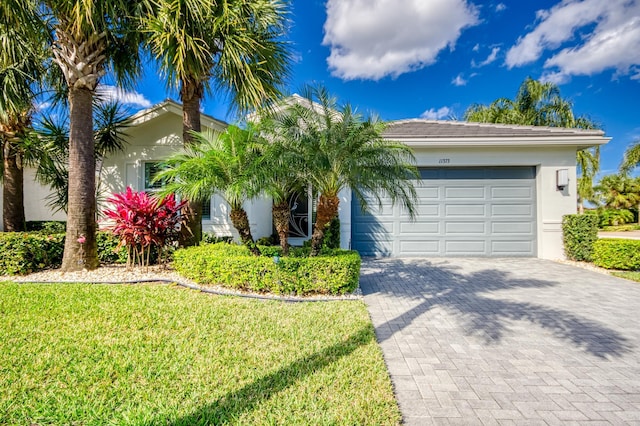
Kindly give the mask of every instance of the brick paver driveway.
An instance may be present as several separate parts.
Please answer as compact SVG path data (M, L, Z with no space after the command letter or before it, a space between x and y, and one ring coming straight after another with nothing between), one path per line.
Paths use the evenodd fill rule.
M640 424L640 284L561 264L537 259L382 259L363 261L361 284L406 423L419 425L438 424Z

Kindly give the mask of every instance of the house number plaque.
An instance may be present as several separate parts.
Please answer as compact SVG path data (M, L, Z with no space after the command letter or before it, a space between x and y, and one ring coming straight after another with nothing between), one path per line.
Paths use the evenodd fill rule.
M438 163L441 164L448 164L450 163L450 159L448 158L443 158L439 159Z

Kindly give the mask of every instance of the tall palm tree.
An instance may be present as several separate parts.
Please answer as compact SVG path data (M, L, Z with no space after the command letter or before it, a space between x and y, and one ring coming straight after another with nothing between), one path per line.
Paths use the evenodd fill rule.
M31 124L36 92L44 73L44 51L46 36L42 28L35 25L35 5L25 1L25 7L19 8L23 14L22 18L30 22L24 26L19 24L20 16L5 3L0 8L0 101L0 132L1 154L3 161L2 177L3 191L3 230L8 231L23 231L25 226L23 183L23 167L26 159L24 155L25 148L29 145L33 135Z
M67 115L57 116L55 120L52 116L44 115L36 126L36 132L40 142L39 146L31 150L32 162L36 167L36 177L40 183L48 186L52 191L48 197L48 206L57 211L68 212L69 176L68 166L69 160L69 124ZM127 142L124 132L129 125L129 119L122 105L117 102L99 102L94 102L95 120L94 124L95 160L97 165L96 176L100 179L102 162L109 155L122 150ZM96 201L100 193L100 180L97 181L96 188Z
M242 112L255 107L279 95L279 88L288 72L290 57L287 44L283 39L286 28L288 14L285 0L149 0L152 12L143 21L146 42L166 76L170 87L179 89L183 110L183 139L186 146L194 141L193 132L201 132L200 109L205 93L211 89L228 94L234 106ZM187 205L187 226L183 227L181 245L195 245L201 240L201 204L193 202Z
M578 208L579 215L584 213L584 201L594 201L595 195L593 180L599 169L600 158L600 152L598 148L590 148L592 149L579 150L577 153L577 163L579 176L577 184Z
M488 105L476 104L472 105L465 111L464 119L473 122L479 122L509 124L588 129L595 129L599 127L586 116L574 116L572 103L561 96L559 87L551 82L543 83L528 77L521 85L514 99L500 98ZM599 147L577 151L577 161L580 178L578 186L578 206L580 213L584 211L583 203L593 195L593 180L599 169Z
M231 125L222 134L191 133L193 142L186 146L184 153L175 154L167 159L158 173L154 176L153 181L165 183L158 192L164 196L174 192L185 199L200 203L217 193L230 205L230 218L234 228L238 231L241 241L256 255L261 254L252 237L248 216L243 206L244 202L253 198L259 194L260 187L257 170L260 159L260 153L263 149L263 142L254 126L249 125L244 129Z
M336 99L323 87L306 87L303 91L303 101L286 108L284 114L288 116L288 136L302 151L304 177L318 195L316 217L311 243L311 256L319 255L327 225L338 215L339 199L338 195L341 190L350 188L364 210L368 209L368 199L371 195L381 205L381 195L388 195L393 203L400 202L414 217L416 194L415 189L410 179L416 179L418 175L412 151L404 144L383 139L381 135L386 125L375 117L363 116L354 110L349 104L339 105Z
M95 173L95 145L94 141L92 105L96 87L109 68L119 83L131 83L140 71L140 58L139 53L140 36L136 14L140 11L141 0L107 0L101 1L77 0L42 0L37 3L41 19L49 25L53 40L51 47L54 61L62 72L68 92L69 124L69 184L67 230L62 268L67 271L85 268L92 269L98 266L97 249L95 237L96 226Z

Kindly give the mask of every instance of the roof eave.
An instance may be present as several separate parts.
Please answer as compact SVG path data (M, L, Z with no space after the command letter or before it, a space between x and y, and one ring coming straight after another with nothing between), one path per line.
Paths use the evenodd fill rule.
M445 137L434 138L418 137L406 137L390 135L384 135L385 139L402 142L411 147L430 148L494 147L529 147L544 146L548 147L553 146L574 146L580 149L585 149L590 147L603 145L609 142L611 138L599 136L572 136L542 137L508 137L499 138L493 137L471 138L467 137L463 138Z

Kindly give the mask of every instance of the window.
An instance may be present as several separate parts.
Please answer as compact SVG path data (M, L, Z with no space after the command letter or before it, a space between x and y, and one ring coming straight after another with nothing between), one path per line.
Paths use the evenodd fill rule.
M148 191L161 188L165 183L162 181L152 182L154 175L160 171L161 171L162 167L160 162L144 162L144 190ZM202 220L211 220L211 200L207 199L202 202Z

